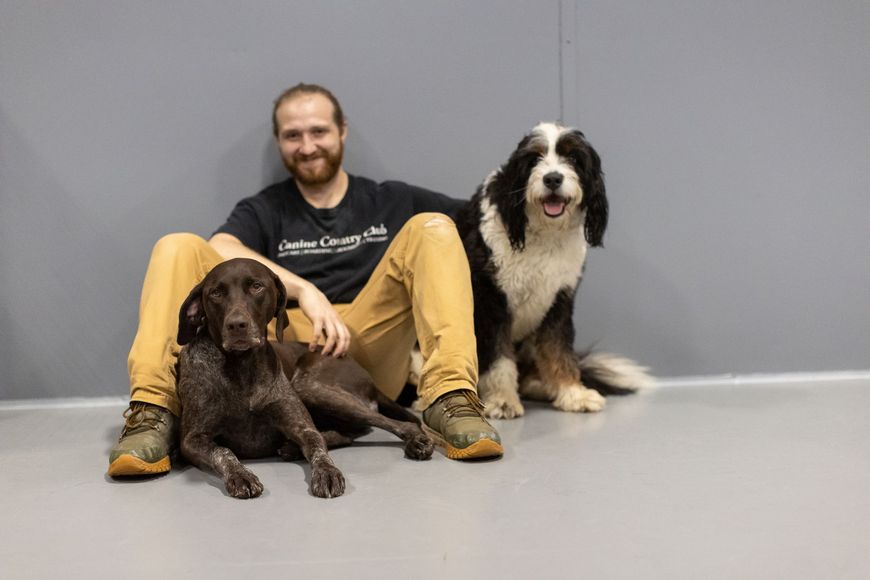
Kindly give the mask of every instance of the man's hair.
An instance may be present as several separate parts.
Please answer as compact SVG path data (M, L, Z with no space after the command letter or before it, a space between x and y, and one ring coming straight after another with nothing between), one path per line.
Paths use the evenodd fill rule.
M273 133L276 137L278 136L277 111L283 102L304 94L319 94L329 99L333 106L333 119L337 126L341 129L345 123L345 118L341 107L335 96L326 88L316 84L299 83L283 92L275 101L272 115Z

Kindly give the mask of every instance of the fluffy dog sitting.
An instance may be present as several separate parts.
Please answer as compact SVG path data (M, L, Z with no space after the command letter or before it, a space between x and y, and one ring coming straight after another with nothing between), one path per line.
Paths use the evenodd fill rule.
M515 418L525 413L519 397L553 402L556 408L567 411L600 411L606 404L601 392L626 392L652 383L644 368L625 358L601 353L581 355L574 353L573 305L589 246L601 246L608 219L608 206L599 156L580 131L544 122L523 138L505 165L489 175L456 220L471 265L480 374L478 390L485 404L488 418Z

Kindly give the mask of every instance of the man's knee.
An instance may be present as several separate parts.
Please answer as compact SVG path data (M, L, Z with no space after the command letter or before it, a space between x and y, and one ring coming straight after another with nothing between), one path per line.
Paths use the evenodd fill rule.
M171 260L176 259L180 256L191 255L195 254L205 246L208 246L208 242L200 236L190 233L172 233L164 236L156 242L152 251L152 260Z
M455 227L453 220L445 214L436 212L426 212L417 214L408 220L408 224L412 224L416 227L438 227L442 226Z
M445 214L434 212L419 213L409 219L405 226L409 231L412 236L421 235L445 237L453 238L458 236L455 224L451 218Z

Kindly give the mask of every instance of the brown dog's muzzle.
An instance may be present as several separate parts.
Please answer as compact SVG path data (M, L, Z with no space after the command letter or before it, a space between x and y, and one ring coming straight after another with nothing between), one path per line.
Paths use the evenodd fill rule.
M242 303L232 306L226 314L221 334L222 346L225 351L245 351L262 346L266 342L259 325L251 316L246 304Z

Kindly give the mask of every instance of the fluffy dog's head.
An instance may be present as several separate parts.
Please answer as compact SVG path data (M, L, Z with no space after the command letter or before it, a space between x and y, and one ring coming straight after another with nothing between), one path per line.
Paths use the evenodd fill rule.
M541 123L522 139L508 161L484 183L485 193L495 205L506 228L512 247L519 250L524 247L527 228L539 229L567 229L579 226L582 219L586 241L593 246L601 246L608 219L608 207L600 158L581 132L551 123Z

